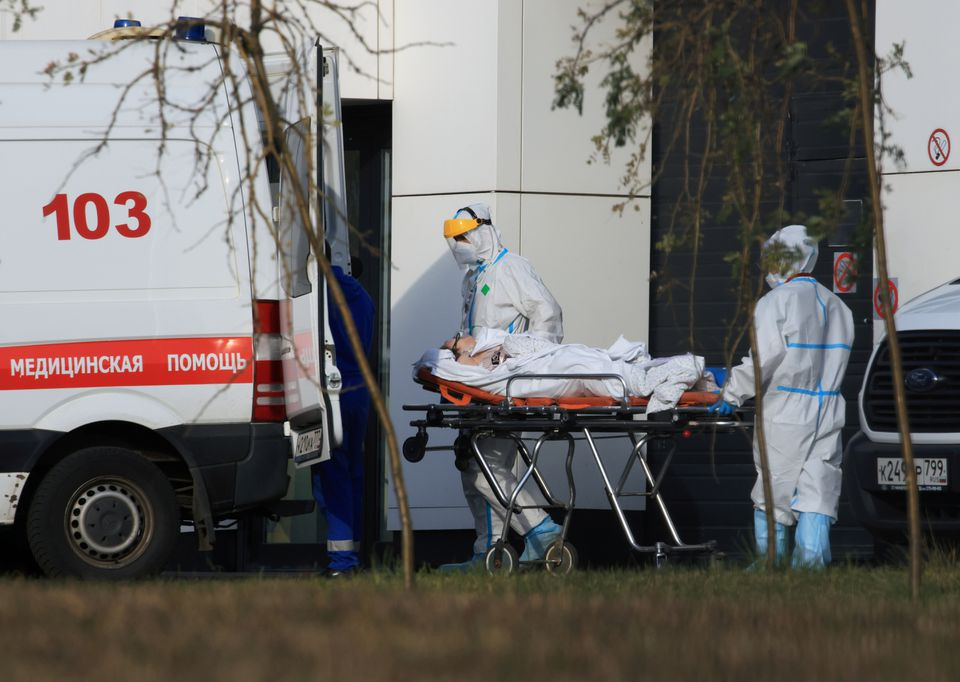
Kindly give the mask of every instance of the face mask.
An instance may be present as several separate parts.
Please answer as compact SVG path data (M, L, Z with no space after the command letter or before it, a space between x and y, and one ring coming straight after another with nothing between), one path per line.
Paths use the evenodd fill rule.
M475 246L477 252L480 260L488 260L494 257L494 237L491 228L482 226L466 234L467 238L471 244Z
M454 240L449 240L452 242L450 246L452 252L455 260L459 265L467 267L474 265L481 260L476 247L468 243Z

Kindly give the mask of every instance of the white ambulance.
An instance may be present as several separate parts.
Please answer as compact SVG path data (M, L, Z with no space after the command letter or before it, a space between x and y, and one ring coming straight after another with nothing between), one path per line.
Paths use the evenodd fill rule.
M338 375L327 318L325 290L307 239L276 173L248 172L248 158L261 159L261 119L246 81L236 97L221 79L229 57L191 28L177 41L120 41L116 31L78 42L0 42L0 523L22 527L38 565L49 575L124 578L159 571L171 553L182 522L193 522L203 547L217 518L281 498L287 490L289 459L303 465L324 457L339 439ZM297 131L317 128L317 108L305 113L285 108L294 161L305 183L309 154L331 198L312 224L323 227L332 259L347 268L342 136L338 127L325 126L326 141L309 150ZM335 60L315 47L304 51L303 73L316 79L328 107L339 115ZM152 64L159 50L166 50L164 121L160 120ZM72 82L45 74L48 64L98 61ZM197 164L199 144L210 152L211 164ZM290 74L290 61L271 62L274 72ZM235 73L242 63L234 54L228 65ZM167 126L161 154L161 126Z

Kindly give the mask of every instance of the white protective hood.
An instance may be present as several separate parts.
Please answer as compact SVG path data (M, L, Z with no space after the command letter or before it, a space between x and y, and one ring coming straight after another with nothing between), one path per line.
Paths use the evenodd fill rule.
M767 252L776 247L782 248L790 253L796 253L797 257L790 262L782 263L783 267L767 274L766 280L771 289L783 284L792 277L800 273L811 273L815 265L818 255L818 246L816 241L809 237L805 226L796 224L784 227L773 234L763 245L763 252Z

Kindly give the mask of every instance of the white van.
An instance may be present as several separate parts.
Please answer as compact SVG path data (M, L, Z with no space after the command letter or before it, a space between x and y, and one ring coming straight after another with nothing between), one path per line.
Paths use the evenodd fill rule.
M338 375L327 321L325 290L301 226L283 209L285 189L264 171L248 177L246 147L259 159L261 118L250 96L235 102L220 81L226 55L202 40L171 41L165 78L167 132L161 155L156 81L148 75L158 41L0 42L0 407L0 523L22 526L39 566L50 575L124 578L160 570L174 546L182 521L192 521L204 546L216 519L285 495L291 455L303 465L324 457L339 439ZM325 224L329 252L347 268L342 187L342 134L337 130L315 150L293 143L296 167L306 170L308 153L319 159L325 184L338 199L313 224ZM323 79L324 100L339 113L335 60L321 69L322 52L316 47L305 50L305 71ZM117 52L69 83L44 74L47 64ZM317 123L316 111L298 114L289 110L289 134ZM197 144L208 145L213 163L196 165ZM254 200L274 212L265 214L251 210ZM241 67L235 54L229 68Z
M950 146L960 138L960 98L944 96L943 82L960 56L960 42L939 40L942 27L960 23L960 4L922 0L912 3L876 3L876 54L888 56L901 46L911 72L888 68L882 73L884 103L893 111L883 116L883 144L902 153L896 164L889 157L884 161L882 183L887 256L897 337L900 349L906 403L918 484L922 530L939 541L960 539L960 282L957 261L956 201L960 190L960 152ZM879 314L874 315L874 346L859 395L859 431L847 445L844 458L844 486L858 520L874 535L881 554L889 554L890 544L901 545L907 540L906 471L900 446L889 344ZM879 291L874 283L874 305L879 307ZM881 118L875 117L875 126L880 130Z

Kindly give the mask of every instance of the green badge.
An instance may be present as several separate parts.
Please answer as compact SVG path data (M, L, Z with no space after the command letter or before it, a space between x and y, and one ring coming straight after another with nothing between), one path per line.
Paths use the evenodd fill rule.
M489 285L485 284L484 285L481 289L481 293L485 296L487 295L490 290L490 289Z

